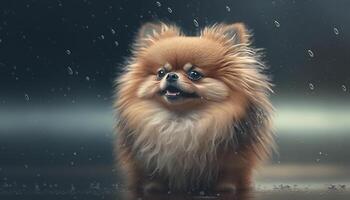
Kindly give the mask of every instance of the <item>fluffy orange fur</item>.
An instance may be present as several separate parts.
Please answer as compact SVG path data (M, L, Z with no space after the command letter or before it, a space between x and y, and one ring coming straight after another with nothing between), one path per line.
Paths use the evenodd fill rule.
M250 34L242 23L237 23L229 25L220 24L205 28L196 36L185 36L178 27L161 23L146 23L140 30L137 38L133 47L133 53L125 67L125 71L116 81L116 92L115 109L117 114L116 135L116 151L117 163L120 173L124 177L128 188L135 191L169 190L178 191L187 191L203 189L217 192L238 189L249 189L253 169L257 167L260 162L268 157L274 145L271 123L272 107L268 98L271 84L264 72L265 67L261 60L259 51L251 47ZM173 72L178 76L177 85L178 89L187 94L194 94L195 98L181 98L176 101L171 101L160 93L166 89L168 83L166 78L156 75L161 68L168 74ZM192 80L189 76L189 70L195 70L203 76L198 80Z

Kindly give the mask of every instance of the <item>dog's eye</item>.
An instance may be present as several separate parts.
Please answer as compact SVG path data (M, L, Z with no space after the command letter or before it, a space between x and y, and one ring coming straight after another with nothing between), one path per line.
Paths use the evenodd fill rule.
M201 73L197 72L199 71L191 70L188 74L188 75L190 79L195 81L201 79L202 77Z
M167 72L163 69L159 69L157 73L157 74L158 79L160 79L164 77L166 73Z

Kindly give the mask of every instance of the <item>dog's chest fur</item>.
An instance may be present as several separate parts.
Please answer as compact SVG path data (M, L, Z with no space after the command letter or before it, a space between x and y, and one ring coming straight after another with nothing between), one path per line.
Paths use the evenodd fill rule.
M145 167L151 175L158 175L165 178L169 182L170 186L175 188L187 186L188 184L195 185L199 182L208 182L215 177L217 173L216 159L216 153L218 141L225 135L219 131L228 131L227 128L219 127L220 123L216 121L215 117L209 117L212 119L205 119L203 114L194 113L183 116L175 115L169 112L159 111L148 117L143 120L135 131L135 140L133 147L139 161L145 165Z

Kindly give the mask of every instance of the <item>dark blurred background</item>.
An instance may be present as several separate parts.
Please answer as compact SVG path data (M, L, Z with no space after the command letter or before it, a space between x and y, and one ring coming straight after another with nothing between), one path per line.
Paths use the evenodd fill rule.
M122 0L105 1L87 0L1 0L0 5L0 194L9 197L13 195L47 193L53 192L57 194L85 192L102 196L114 193L120 187L113 168L112 146L113 134L113 81L120 70L121 64L130 53L129 49L137 29L145 22L159 20L178 24L186 33L194 34L204 27L219 22L243 22L254 32L254 46L265 49L265 60L270 68L267 73L273 77L275 93L271 97L276 109L276 130L280 153L275 155L272 162L257 175L257 187L263 190L294 187L343 190L350 181L348 167L350 163L349 143L350 115L349 93L350 87L349 49L350 45L350 1L304 0L235 1L229 0L168 0L152 1Z

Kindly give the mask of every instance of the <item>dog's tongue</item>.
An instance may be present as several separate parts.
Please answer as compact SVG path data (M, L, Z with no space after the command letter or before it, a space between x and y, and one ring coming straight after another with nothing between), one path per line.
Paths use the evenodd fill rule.
M166 93L166 95L173 96L175 96L180 94L180 92L171 92L167 90Z

